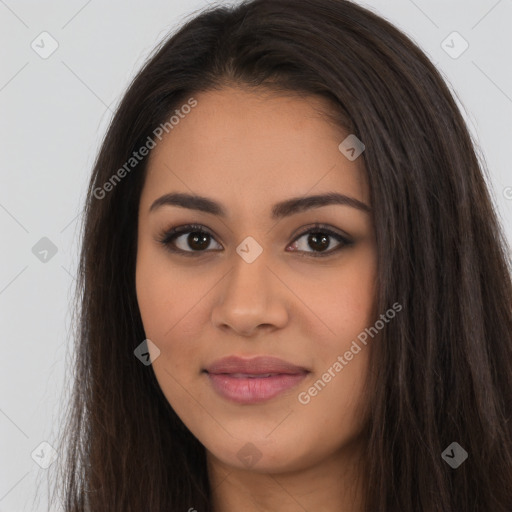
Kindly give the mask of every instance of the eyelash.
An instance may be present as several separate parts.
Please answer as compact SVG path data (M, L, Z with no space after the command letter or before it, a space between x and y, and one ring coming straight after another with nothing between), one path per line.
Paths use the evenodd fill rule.
M158 242L162 244L168 251L185 256L197 257L212 250L192 251L186 251L177 248L172 245L173 240L181 235L193 232L198 232L202 234L206 234L214 238L212 233L202 225L198 224L189 224L176 227L161 232L158 238ZM318 233L330 236L340 243L337 247L326 252L314 251L292 251L302 253L303 256L320 257L327 257L338 252L344 248L353 245L353 241L322 224L317 223L309 227L296 236L290 245L294 243L305 235L312 233ZM214 251L219 253L219 250Z

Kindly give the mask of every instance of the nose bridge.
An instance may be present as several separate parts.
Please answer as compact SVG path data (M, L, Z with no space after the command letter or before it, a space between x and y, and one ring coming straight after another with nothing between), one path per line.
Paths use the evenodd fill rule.
M247 258L243 251L247 249L247 245L243 243L238 247L237 254L233 256L233 267L228 277L228 284L226 292L226 299L230 299L236 302L241 308L251 304L253 308L258 306L258 302L263 302L269 298L265 296L271 292L272 284L271 282L272 274L267 267L267 255L262 251L255 259ZM249 245L248 255L250 255L252 249Z
M247 253L242 252L247 248L242 242L233 256L232 268L226 277L222 291L212 313L212 322L218 326L228 326L240 333L250 333L259 325L267 325L282 326L286 321L287 313L282 294L279 290L280 284L268 267L268 259L264 250L254 259L246 257ZM248 255L254 248L249 245Z

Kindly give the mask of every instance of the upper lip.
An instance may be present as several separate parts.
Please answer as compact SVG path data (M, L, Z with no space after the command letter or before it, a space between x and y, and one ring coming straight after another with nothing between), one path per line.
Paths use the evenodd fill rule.
M261 356L250 358L243 358L235 356L230 356L215 361L204 370L211 374L233 374L238 373L250 375L269 374L269 373L278 374L291 374L308 373L307 369L301 366L298 366L278 358L267 356Z

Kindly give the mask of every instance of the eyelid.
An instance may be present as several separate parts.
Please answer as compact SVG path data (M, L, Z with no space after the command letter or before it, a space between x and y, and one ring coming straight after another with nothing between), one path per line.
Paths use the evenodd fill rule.
M313 224L302 227L298 233L296 234L291 243L295 242L299 238L308 233L318 231L342 239L345 243L349 244L353 242L352 238L347 234L339 230L335 230L329 226L325 224L321 223L311 223Z
M184 234L197 231L206 233L216 240L216 235L205 226L201 224L191 223L162 230L159 234L157 240L163 245L165 249L173 253L188 256L200 256L207 253L212 252L212 250L200 251L185 251L172 246L171 242L179 236ZM219 252L219 249L214 251Z
M175 227L161 231L157 239L165 248L171 252L187 256L193 256L197 257L212 252L221 252L217 249L200 251L185 251L172 246L171 242L180 235L196 231L208 234L220 245L215 234L208 228L201 224L192 223ZM336 239L340 243L337 247L326 252L318 251L292 251L304 256L308 255L315 257L329 256L338 252L345 247L355 244L350 236L342 232L337 231L325 224L321 223L314 223L310 225L302 227L300 231L294 237L287 247L293 244L300 238L309 233L320 232Z
M335 255L345 248L354 245L354 240L349 235L334 229L327 225L322 223L314 223L304 227L295 236L289 245L293 244L305 235L311 233L319 232L327 235L337 240L339 245L333 249L324 252L322 251L292 251L303 257L322 257L327 258L332 255Z

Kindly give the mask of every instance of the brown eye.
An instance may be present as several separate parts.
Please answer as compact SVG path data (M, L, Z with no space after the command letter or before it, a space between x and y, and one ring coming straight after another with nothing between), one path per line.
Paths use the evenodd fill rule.
M192 232L187 235L186 241L184 245L189 247L195 250L203 250L207 248L209 244L210 240L210 235L206 233L200 232Z
M202 225L193 224L173 228L163 233L158 241L170 252L177 253L186 256L197 256L203 253L222 250L223 248L216 240L214 236ZM286 248L292 248L292 252L297 252L314 257L319 256L329 256L354 243L349 238L321 225L315 225L297 237L293 243Z
M329 244L329 240L330 236L329 235L325 235L321 233L310 233L308 237L308 245L312 248L319 251L324 251L328 248Z
M193 255L193 253L199 253L208 251L213 241L215 241L214 237L201 226L197 225L188 225L172 229L162 235L159 241L171 252L188 253L187 255ZM221 245L216 242L217 246L214 250L222 249Z
M322 226L316 226L298 236L293 243L289 247L297 251L313 256L327 256L339 251L345 247L353 244L353 241L342 235Z

